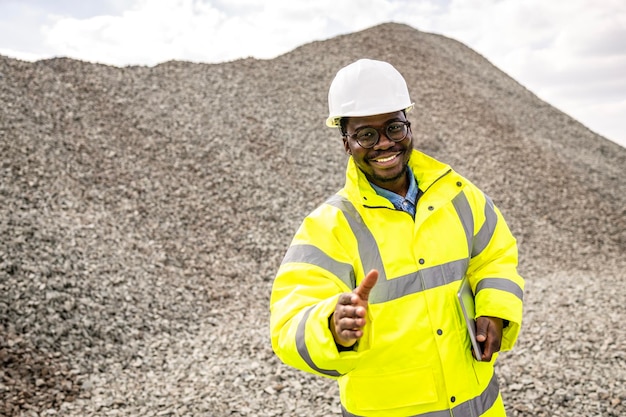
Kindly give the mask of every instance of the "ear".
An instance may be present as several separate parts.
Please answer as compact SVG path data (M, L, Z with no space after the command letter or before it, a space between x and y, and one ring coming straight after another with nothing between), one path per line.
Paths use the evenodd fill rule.
M345 151L348 155L352 155L352 152L347 139L345 136L341 139L343 139L343 142Z

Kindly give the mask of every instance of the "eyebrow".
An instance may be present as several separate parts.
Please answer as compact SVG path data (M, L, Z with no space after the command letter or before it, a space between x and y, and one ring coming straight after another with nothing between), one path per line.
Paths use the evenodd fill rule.
M381 128L389 124L397 121L404 122L409 121L407 120L403 120L403 119L399 117L394 117L396 118L389 119L380 125L379 124L379 128ZM365 128L376 128L378 127L370 124L366 124L366 125L355 127L354 130L355 132L359 130L361 130Z

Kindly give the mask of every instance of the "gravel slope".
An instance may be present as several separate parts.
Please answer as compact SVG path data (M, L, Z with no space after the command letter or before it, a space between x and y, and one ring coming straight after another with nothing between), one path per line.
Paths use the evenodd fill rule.
M520 270L527 279L525 322L518 346L498 360L502 389L510 416L620 416L626 414L626 303L626 184L626 150L599 136L541 100L466 46L442 36L423 33L405 25L387 24L356 33L306 45L273 60L242 60L215 65L169 62L153 67L110 67L62 58L28 63L0 56L0 377L0 415L31 416L339 416L338 394L334 382L285 368L272 353L268 335L268 301L273 275L300 220L342 184L346 160L337 133L324 127L327 87L338 68L358 58L369 57L391 61L405 76L417 105L410 115L418 148L449 163L491 195L503 212L520 243Z

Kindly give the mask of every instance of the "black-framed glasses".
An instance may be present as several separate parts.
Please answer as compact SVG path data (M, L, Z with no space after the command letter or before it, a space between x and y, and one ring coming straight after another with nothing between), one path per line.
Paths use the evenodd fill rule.
M364 127L358 130L353 134L349 134L345 133L344 136L349 137L356 140L359 145L364 148L367 149L374 147L378 142L383 131L385 136L394 142L399 142L405 139L408 133L410 126L410 122L406 121L394 121L385 125L381 130L371 127Z

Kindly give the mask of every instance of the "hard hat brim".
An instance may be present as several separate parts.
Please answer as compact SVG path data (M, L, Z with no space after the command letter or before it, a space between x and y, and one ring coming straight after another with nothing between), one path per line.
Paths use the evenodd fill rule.
M326 126L333 128L340 128L340 119L347 117L362 117L373 116L377 114L346 114L339 116L330 115L326 120ZM376 113L379 114L392 113L398 111L404 110L406 113L410 112L413 108L415 103L411 103L408 107L398 109L398 110L385 111L384 113Z

